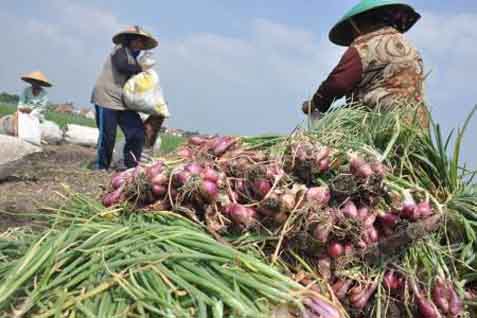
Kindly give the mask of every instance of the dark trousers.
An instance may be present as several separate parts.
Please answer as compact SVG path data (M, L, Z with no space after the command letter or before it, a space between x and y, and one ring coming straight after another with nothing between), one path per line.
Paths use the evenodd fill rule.
M96 169L109 169L111 162L115 143L117 127L119 125L125 136L126 141L124 149L124 163L127 168L131 168L136 166L141 157L145 141L145 131L143 122L138 113L133 111L119 111L95 105L96 115L96 123L99 130L99 138L97 148L97 156Z

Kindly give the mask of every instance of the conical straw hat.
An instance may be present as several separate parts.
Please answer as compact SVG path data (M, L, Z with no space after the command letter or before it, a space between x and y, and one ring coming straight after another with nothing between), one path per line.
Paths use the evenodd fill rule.
M39 71L35 71L33 72L28 74L21 77L22 80L26 82L31 84L35 84L46 87L51 87L52 85L43 73Z
M118 44L124 44L127 37L130 36L137 36L143 38L145 41L145 49L148 50L152 49L158 46L158 42L151 33L148 32L138 26L135 26L131 27L127 28L129 29L124 30L117 34L113 37L113 43Z

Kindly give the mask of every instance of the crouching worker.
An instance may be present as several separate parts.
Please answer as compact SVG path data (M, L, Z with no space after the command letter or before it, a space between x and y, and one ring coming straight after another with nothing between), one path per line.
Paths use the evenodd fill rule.
M428 127L428 113L423 101L424 70L423 61L418 51L403 35L420 19L420 15L410 6L401 1L379 0L363 0L351 10L332 28L329 36L331 41L335 44L348 47L341 60L329 76L321 85L311 100L303 104L303 112L307 114L311 112L326 112L334 101L346 96L349 102L355 102L365 105L373 110L386 112L403 105L415 105L415 117L421 126Z
M30 86L26 87L22 92L19 98L17 109L20 112L24 113L28 113L37 118L40 122L44 121L44 116L47 108L48 100L48 96L45 87L51 87L52 85L43 73L36 71L22 77L20 78L24 81L30 84Z
M92 96L92 102L95 106L96 112L96 122L100 133L97 148L97 157L96 168L100 170L109 169L111 163L118 124L125 136L126 141L124 149L124 163L127 168L131 168L137 165L142 153L145 141L145 128L140 116L136 111L128 110L124 104L122 96L123 88L128 79L143 71L137 59L141 51L155 48L158 44L157 40L150 34L139 27L135 26L121 32L113 37L113 42L117 45L108 57L98 78Z

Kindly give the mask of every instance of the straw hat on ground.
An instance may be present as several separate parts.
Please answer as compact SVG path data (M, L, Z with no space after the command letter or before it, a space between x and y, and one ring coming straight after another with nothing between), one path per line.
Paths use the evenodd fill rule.
M51 87L52 85L43 73L39 71L35 71L33 72L28 74L21 77L22 80L28 83L33 85L37 85L45 87Z
M148 32L138 26L134 26L124 30L117 34L113 38L113 43L118 44L124 44L128 39L132 37L139 37L145 40L145 49L148 50L152 49L158 46L158 42L151 33Z

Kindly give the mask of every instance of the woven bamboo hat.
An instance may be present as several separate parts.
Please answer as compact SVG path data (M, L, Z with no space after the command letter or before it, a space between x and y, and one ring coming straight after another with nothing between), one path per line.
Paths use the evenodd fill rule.
M128 38L136 36L143 39L145 44L145 49L148 50L152 49L158 46L158 42L151 33L148 32L138 26L132 26L120 32L113 37L113 43L118 44L124 44Z
M33 85L37 85L45 87L51 87L52 85L43 73L39 71L35 71L21 77L22 80L28 83Z

